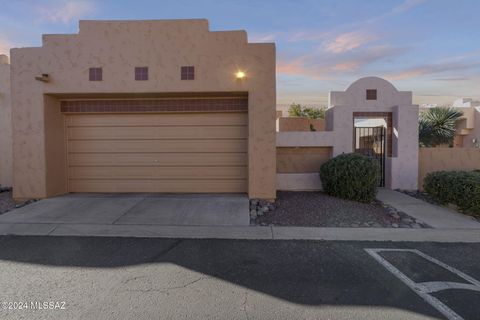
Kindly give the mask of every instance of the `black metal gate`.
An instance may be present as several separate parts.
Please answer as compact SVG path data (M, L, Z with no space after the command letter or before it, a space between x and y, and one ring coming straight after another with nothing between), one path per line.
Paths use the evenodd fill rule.
M356 127L355 130L354 142L354 146L355 152L363 154L369 157L377 160L380 164L380 178L381 176L380 184L381 188L385 186L385 166L386 134L386 127Z

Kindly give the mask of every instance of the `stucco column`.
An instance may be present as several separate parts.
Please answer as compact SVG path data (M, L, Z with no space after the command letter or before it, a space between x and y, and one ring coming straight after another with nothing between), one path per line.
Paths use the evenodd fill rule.
M275 106L270 103L274 97L271 96L276 93L267 91L255 91L249 95L249 139L248 156L249 168L248 181L249 198L276 199L276 136L275 121L276 113Z
M391 158L391 171L392 175L391 180L391 189L402 189L413 190L418 189L418 154L419 150L418 141L418 116L419 108L415 105L411 105L409 106L393 106L394 118L394 130L393 135L397 137L396 150L397 152L396 157Z
M30 198L43 198L47 196L46 190L44 112L43 97L44 84L35 80L34 76L42 73L40 66L42 61L40 55L41 50L37 48L25 48L21 49L12 49L11 51L12 111L13 160L13 197L18 200ZM36 59L39 64L26 63L26 61Z

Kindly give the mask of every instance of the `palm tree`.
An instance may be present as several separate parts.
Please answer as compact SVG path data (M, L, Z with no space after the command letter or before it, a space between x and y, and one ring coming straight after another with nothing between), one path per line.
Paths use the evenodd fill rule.
M444 144L452 145L456 129L456 122L463 114L462 112L450 107L434 107L424 111L420 114L419 123L419 142L421 147L435 147Z

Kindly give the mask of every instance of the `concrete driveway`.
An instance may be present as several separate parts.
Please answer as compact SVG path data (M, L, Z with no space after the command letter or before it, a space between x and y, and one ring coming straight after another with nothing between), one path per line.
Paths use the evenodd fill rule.
M62 224L79 224L162 225L172 226L181 225L201 225L236 226L249 225L249 201L247 195L239 194L174 194L170 195L164 194L71 194L39 201L18 209L13 210L0 216L0 224L13 223Z

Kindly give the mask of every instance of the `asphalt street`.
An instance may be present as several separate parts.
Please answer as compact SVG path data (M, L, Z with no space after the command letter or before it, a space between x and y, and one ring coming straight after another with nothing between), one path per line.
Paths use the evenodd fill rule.
M212 240L191 240L139 238L33 237L5 236L0 238L0 319L284 319L448 319L438 308L438 304L446 306L462 319L480 319L480 291L470 281L480 280L480 244L364 242ZM409 281L416 284L427 283L432 289L425 299L408 285ZM404 251L378 251L372 255L364 249L399 249ZM445 265L448 269L428 260L429 257ZM445 283L453 288L441 288Z

